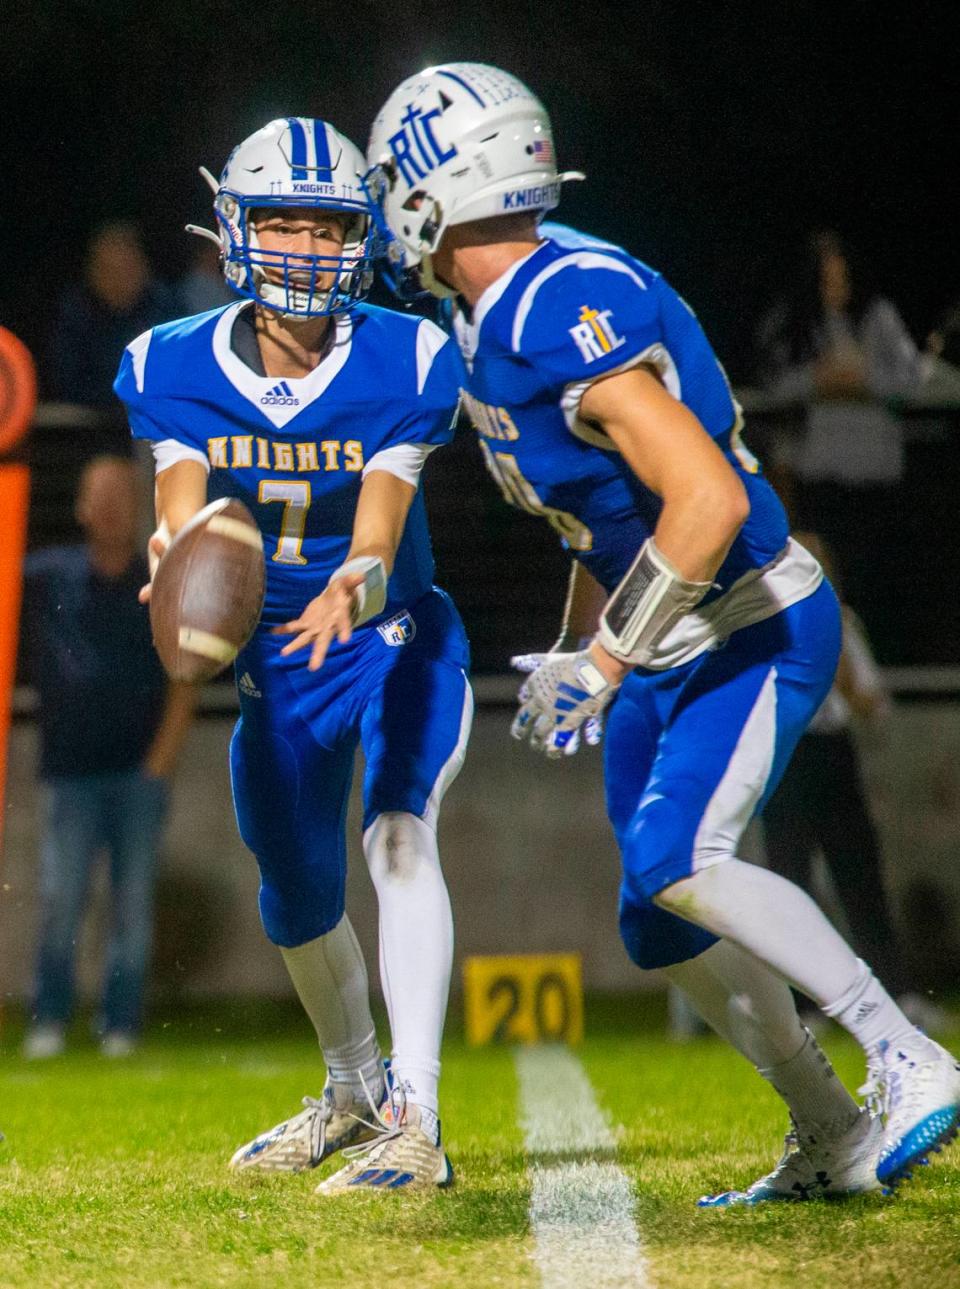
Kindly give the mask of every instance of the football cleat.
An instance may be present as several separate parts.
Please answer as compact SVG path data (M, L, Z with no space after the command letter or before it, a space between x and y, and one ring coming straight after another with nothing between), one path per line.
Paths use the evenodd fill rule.
M334 1087L327 1083L320 1098L303 1097L304 1110L240 1147L231 1158L229 1166L233 1170L256 1169L261 1171L297 1173L317 1166L325 1159L346 1147L367 1141L375 1132L380 1116L377 1101L364 1084L352 1095L338 1096ZM380 1105L386 1105L388 1072L385 1067L384 1087L379 1096Z
M405 1103L401 1090L396 1088L391 1102L378 1117L375 1140L349 1147L344 1152L347 1164L319 1184L315 1193L327 1196L361 1190L423 1190L448 1187L453 1181L453 1169L440 1143L440 1125L436 1116L420 1107Z
M840 1136L828 1137L801 1129L796 1124L786 1138L784 1152L774 1169L743 1191L734 1190L702 1197L698 1202L698 1207L719 1208L755 1205L771 1201L801 1201L815 1199L839 1199L879 1189L876 1168L883 1139L883 1124L864 1109L852 1126Z
M918 1032L919 1044L908 1049L883 1044L878 1054L868 1062L868 1081L860 1091L867 1097L867 1104L884 1116L884 1136L877 1166L877 1178L889 1192L900 1182L911 1178L914 1166L927 1165L929 1153L938 1153L955 1139L960 1128L960 1063L945 1049Z
M28 1060L44 1060L59 1056L64 1052L66 1044L66 1030L64 1024L49 1022L42 1022L32 1027L25 1036L23 1044L23 1057Z
M111 1059L124 1059L132 1055L137 1051L139 1044L137 1036L124 1031L108 1031L102 1037L100 1043L100 1050L102 1055Z

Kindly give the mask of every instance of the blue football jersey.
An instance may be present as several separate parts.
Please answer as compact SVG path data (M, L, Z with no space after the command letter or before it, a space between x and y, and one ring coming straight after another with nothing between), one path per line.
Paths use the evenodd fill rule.
M254 306L244 302L159 326L138 337L124 353L114 390L126 406L133 435L156 442L174 440L202 454L210 464L209 497L239 497L255 515L264 537L267 577L263 622L273 625L294 618L320 592L348 554L363 472L380 452L402 444L442 445L451 438L464 370L455 344L431 321L365 305L335 317L335 337L327 355L307 377L279 379L258 374L234 349L234 327L250 322L240 314ZM432 585L433 561L421 491L417 492L402 536L381 620L420 598Z
M773 562L788 542L788 525L782 505L741 440L741 414L725 374L692 310L662 276L618 247L589 238L559 225L544 223L542 243L489 288L470 317L457 310L452 321L468 370L463 400L479 435L485 460L508 502L548 519L574 554L609 592L615 588L656 524L662 501L640 481L605 434L579 417L579 402L587 386L597 378L643 362L656 369L666 389L693 412L720 447L746 488L752 510L719 571L704 605L726 593L742 577Z

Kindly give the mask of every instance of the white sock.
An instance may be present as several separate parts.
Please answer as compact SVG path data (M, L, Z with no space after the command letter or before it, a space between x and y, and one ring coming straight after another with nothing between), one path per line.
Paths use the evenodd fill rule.
M848 989L858 975L858 958L816 904L801 888L770 870L733 858L684 878L656 896L657 904L740 945L823 1008Z
M700 871L661 892L655 901L672 912L735 942L769 966L850 1032L870 1055L882 1040L903 1044L911 1034L914 1047L923 1038L810 897L798 886L770 870L734 858Z
M296 948L281 948L283 959L302 1004L315 1028L331 1082L357 1089L362 1079L376 1100L382 1094L383 1080L382 1059L370 1010L368 978L361 950L349 920L345 915L333 930Z
M931 1041L914 1027L873 974L867 964L858 959L858 974L852 985L834 1002L823 1007L824 1012L850 1032L869 1055L877 1054L882 1044L900 1048L906 1047L912 1050L929 1045Z
M799 1052L783 1063L757 1071L770 1083L788 1106L797 1125L803 1131L821 1132L828 1137L837 1137L847 1132L860 1118L861 1108L838 1078L828 1058L810 1032L805 1030L805 1041Z
M664 974L689 995L706 1021L756 1067L784 1100L797 1123L807 1130L818 1128L832 1136L845 1132L859 1116L859 1107L832 1069L829 1060L800 1022L791 991L784 980L732 941L723 940L695 958L664 970Z
M422 820L404 811L380 815L364 834L364 851L379 900L381 977L393 1035L392 1071L410 1101L436 1114L438 1110L439 1055L448 997L453 953L453 923L448 893L442 874L434 829Z

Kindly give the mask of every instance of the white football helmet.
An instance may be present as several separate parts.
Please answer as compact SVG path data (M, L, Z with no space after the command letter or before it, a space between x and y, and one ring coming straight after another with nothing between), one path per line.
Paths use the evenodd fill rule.
M372 285L377 236L371 229L371 208L361 176L366 164L360 150L328 123L316 119L293 117L274 120L244 140L230 155L218 182L203 166L200 170L215 193L214 207L219 233L191 225L186 228L219 243L224 277L233 291L291 318L307 318L347 310L364 298ZM324 256L268 252L259 247L250 215L255 209L272 208L313 208L349 214L350 220L341 256ZM321 275L335 274L332 285L321 285Z
M387 100L372 126L364 181L375 204L384 234L389 234L386 257L393 270L390 283L400 291L404 272L415 269L424 286L441 297L454 293L435 278L429 261L447 226L515 212L530 211L540 218L559 203L561 182L583 176L576 172L557 174L551 124L545 108L522 82L502 70L480 63L450 63L428 68L404 81Z

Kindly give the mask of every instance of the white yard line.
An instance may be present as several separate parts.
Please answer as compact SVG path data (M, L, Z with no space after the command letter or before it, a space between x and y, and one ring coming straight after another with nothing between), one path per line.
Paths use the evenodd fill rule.
M611 1158L617 1149L614 1135L598 1106L590 1082L580 1062L567 1047L543 1046L518 1049L515 1056L520 1088L521 1117L533 1185L529 1218L536 1245L534 1255L544 1289L616 1289L620 1286L649 1289L651 1281L634 1220L634 1200L631 1182Z

